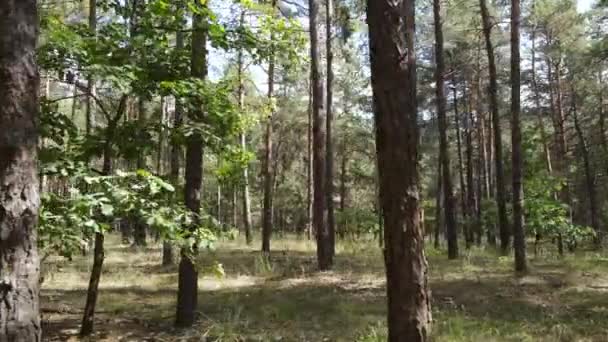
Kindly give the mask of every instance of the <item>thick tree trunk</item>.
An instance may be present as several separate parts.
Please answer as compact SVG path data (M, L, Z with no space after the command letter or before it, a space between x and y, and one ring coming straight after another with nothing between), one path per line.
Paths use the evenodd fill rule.
M513 196L512 200L513 212L514 259L516 272L524 272L527 270L525 234L524 223L524 206L523 173L522 136L521 129L520 114L521 108L520 89L521 85L520 64L520 23L521 17L520 0L512 0L511 13L511 117L512 163L512 186Z
M178 289L175 326L180 327L187 327L192 326L195 320L196 309L198 304L198 272L191 255L182 250L178 274ZM193 134L187 139L186 146L185 187L185 206L196 215L200 213L203 170L203 141L200 134ZM206 24L207 18L200 14L195 13L193 17L192 28L193 26L192 41L191 76L205 80L207 76L207 51L206 47L207 37ZM189 120L201 120L204 114L199 106L198 109L189 113ZM196 256L197 245L193 247Z
M15 342L41 342L41 330L39 308L39 263L36 228L38 220L39 201L39 187L37 163L37 152L38 136L36 124L39 110L39 77L35 56L36 45L38 34L38 22L36 0L6 0L0 2L0 107L0 341Z
M326 49L327 77L326 90L327 94L326 101L326 170L325 186L327 213L328 246L328 263L330 267L333 263L333 257L335 253L335 227L334 204L334 146L332 130L333 118L333 54L332 47L333 5L332 0L326 0Z
M418 148L419 138L416 91L415 24L415 2L411 0L367 0L373 98L376 126L376 144L378 159L381 198L385 228L385 240L384 255L387 279L388 317L388 342L408 342L425 341L430 333L431 313L427 277L427 264L424 252L424 234L420 225L420 205L418 159Z
M441 13L441 0L434 0L433 5L435 36L435 53L436 69L435 73L436 89L436 98L437 114L440 138L440 169L442 173L444 204L444 215L447 232L448 252L448 259L454 259L458 257L458 231L456 214L455 201L452 185L448 139L448 123L446 109L445 80L444 44Z
M327 226L327 211L326 202L327 196L325 192L325 175L326 171L325 158L326 137L324 116L323 113L323 89L320 72L319 39L318 25L319 7L320 0L309 0L309 4L310 14L309 14L311 66L312 82L313 104L313 182L314 186L313 207L313 222L316 234L317 244L317 256L318 266L320 270L327 270L331 268L332 264L332 256L330 243L329 230Z
M493 24L487 7L486 0L480 0L481 13L487 54L488 58L490 82L489 88L490 98L490 106L492 119L495 162L495 180L496 190L495 194L498 213L498 222L500 237L502 254L508 254L510 247L510 238L511 234L508 221L506 207L506 193L503 164L502 137L497 95L498 90L497 73L494 52L494 48L491 39L491 33Z
M264 172L264 179L263 212L262 233L262 251L267 258L270 253L270 241L272 232L273 218L273 165L272 161L273 137L273 126L274 108L272 108L266 123L265 145ZM268 76L268 91L267 95L270 102L273 102L274 94L275 60L274 51L271 51L269 59ZM276 0L272 0L271 4L273 11L276 6ZM271 32L271 41L274 40L274 32Z

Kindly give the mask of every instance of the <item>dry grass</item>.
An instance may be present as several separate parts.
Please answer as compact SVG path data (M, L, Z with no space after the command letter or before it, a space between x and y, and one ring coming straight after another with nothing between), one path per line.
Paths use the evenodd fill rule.
M172 329L177 280L175 267L164 268L160 266L160 247L138 250L120 245L118 238L108 238L105 267L102 278L94 341L200 341L203 335L214 341L385 341L385 312L384 279L380 250L373 243L340 243L334 272L316 273L314 243L294 238L274 240L272 262L266 262L257 251L257 242L252 248L235 241L221 242L216 251L201 253L201 264L222 263L226 272L224 279L202 274L200 280L199 308L200 314L199 324L194 329L179 331ZM429 250L431 285L433 292L433 312L435 321L432 340L440 341L608 341L608 259L603 254L581 253L561 260L549 254L533 261L531 274L516 278L511 271L511 260L480 249L473 249L456 261L448 261L442 252ZM75 341L85 296L90 266L89 257L80 257L71 262L53 259L42 290L46 341Z

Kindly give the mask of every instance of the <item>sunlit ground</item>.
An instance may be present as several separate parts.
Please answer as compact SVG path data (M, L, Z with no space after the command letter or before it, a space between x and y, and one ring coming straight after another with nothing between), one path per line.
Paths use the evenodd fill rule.
M315 271L316 265L314 243L292 237L273 241L272 262L264 262L257 251L258 242L251 247L236 241L220 242L216 252L201 252L201 265L207 266L219 261L224 267L226 275L223 279L207 273L200 276L199 322L195 328L183 331L172 329L177 285L176 267L164 268L160 266L161 257L159 245L139 250L121 244L116 236L107 239L107 248L96 319L96 335L89 340L98 341L201 341L203 335L210 341L385 341L385 304L383 267L380 252L375 242L344 242L339 244L334 271L321 273ZM428 249L433 300L433 341L608 341L608 258L604 254L582 251L561 260L548 248L531 261L531 273L524 277L515 277L510 258L500 258L491 251L476 248L465 252L458 261L448 261L443 252ZM46 268L42 292L45 341L76 341L88 282L91 256L77 258L71 262L55 258Z

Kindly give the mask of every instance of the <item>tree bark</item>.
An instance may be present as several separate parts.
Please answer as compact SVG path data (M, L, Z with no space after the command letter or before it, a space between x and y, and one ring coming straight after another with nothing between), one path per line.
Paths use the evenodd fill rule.
M470 238L471 234L468 223L467 225L468 217L467 196L466 192L467 188L464 177L463 168L462 138L461 132L460 115L457 94L457 84L455 80L453 80L453 85L452 89L453 97L454 115L457 146L458 172L460 184L460 198L461 212L463 216L464 225L463 226L463 233L465 240L465 245L466 249L470 249L472 242Z
M427 277L427 264L424 252L424 234L420 225L420 206L418 156L419 136L416 93L415 25L415 0L367 0L367 19L369 27L370 52L373 98L376 127L376 145L378 160L381 199L384 219L385 242L384 253L387 281L388 313L388 342L408 342L425 341L430 333L431 313Z
M505 198L506 194L503 164L502 137L497 95L498 90L497 73L494 52L494 48L491 39L492 24L486 2L486 0L480 0L480 4L485 42L488 59L490 82L489 88L490 100L490 107L492 119L495 163L495 180L496 190L495 194L498 214L498 222L502 254L508 254L510 246L510 238L511 234L508 221L506 207L506 202Z
M86 121L85 126L87 137L91 134L93 129L95 125L95 108L91 96L86 96ZM97 32L97 0L89 0L89 29L93 34L96 38ZM87 92L91 95L95 95L96 91L94 78L91 76L89 76L87 82Z
M551 154L547 140L547 136L545 128L544 123L540 101L541 96L540 91L537 80L536 65L536 27L534 27L532 33L532 47L531 51L532 73L532 86L534 93L534 103L536 108L539 131L540 133L543 146L543 150L545 159L545 164L549 175L553 174L552 173L552 169Z
M328 247L328 263L330 268L333 263L333 257L335 253L335 227L334 204L334 147L332 130L333 118L333 81L334 77L333 70L332 32L333 20L333 5L332 0L326 0L326 52L327 74L326 91L327 93L326 100L326 172L325 185L327 213Z
M179 183L181 165L180 165L183 158L183 150L181 145L172 139L171 145L170 166L170 178L175 187L178 188L180 181ZM182 127L183 123L184 109L180 98L175 98L175 103L173 127L173 131L177 131ZM174 258L173 247L170 242L163 242L163 251L162 264L166 266L174 264ZM180 29L176 33L176 44L175 49L179 54L184 48L184 34ZM178 3L176 10L179 15L183 9ZM180 17L180 28L183 24L183 17Z
M313 217L314 217L313 207L314 194L313 171L314 166L313 151L313 105L312 82L312 74L310 78L309 91L308 122L307 133L307 234L308 240L312 239L314 227Z
M458 231L455 204L455 197L453 192L452 183L448 139L448 123L446 111L445 78L444 46L441 12L441 0L433 0L433 5L435 36L435 55L436 69L435 73L436 83L436 98L437 114L440 138L440 170L443 174L440 178L443 183L444 215L447 232L448 254L448 259L456 259L458 256Z
M243 213L242 211L243 227L247 245L251 245L253 239L251 229L252 224L251 221L251 210L249 186L249 168L247 164L243 169L242 200ZM238 69L238 100L239 108L244 114L245 104L245 94L243 74L244 72L244 60L243 49L241 46L238 51L237 59ZM246 132L242 132L240 135L241 148L245 151L247 150L247 139ZM239 27L243 28L245 19L245 10L241 11Z
M194 324L198 299L198 271L190 255L182 250L178 274L178 290L175 326L180 327L188 327ZM203 141L201 135L196 133L188 137L186 144L185 189L185 206L197 216L200 212L203 170ZM192 41L191 72L193 77L205 80L208 72L207 63L207 18L201 14L195 13L193 17L192 28L193 26ZM197 109L189 112L190 120L200 120L204 115L201 107L197 105ZM193 246L195 253L197 248ZM202 7L207 6L203 3Z
M270 253L270 241L272 232L273 218L273 166L272 160L273 138L273 126L274 108L271 108L266 124L265 147L264 170L264 184L263 207L262 243L262 251L267 258ZM274 90L275 64L274 47L271 48L268 71L268 91L267 93L268 99L272 104L274 97ZM273 11L276 7L276 0L272 0L271 4ZM271 43L274 39L274 32L271 32Z
M520 23L521 17L520 0L512 0L511 5L511 123L512 157L512 188L513 196L512 200L513 212L514 259L516 272L523 272L527 271L526 250L525 232L524 223L524 202L523 179L523 170L522 139L520 116L521 107L520 90L521 85L520 64Z
M38 134L36 124L39 111L39 75L35 57L36 46L38 35L38 22L36 0L7 0L0 2L0 71L0 185L0 341L15 342L41 342L41 330L39 308L39 263L36 228L40 203L37 158Z
M317 256L318 266L320 270L327 270L331 268L332 264L332 256L330 246L329 230L327 224L327 209L326 202L327 196L325 192L326 154L325 155L326 140L325 123L323 113L323 89L320 72L319 49L319 35L318 28L319 4L320 0L309 0L309 7L310 11L309 18L310 36L311 72L312 76L313 110L312 114L313 118L313 181L314 186L313 207L313 223L315 228L317 243Z
M467 196L466 201L467 214L469 221L464 223L469 226L468 230L470 235L471 242L475 241L479 245L481 245L481 232L480 219L476 216L477 200L477 196L474 181L473 150L473 128L474 117L471 102L468 98L467 85L465 81L463 89L464 109L469 113L465 113L464 120L464 130L466 149L465 148L466 164L466 172Z

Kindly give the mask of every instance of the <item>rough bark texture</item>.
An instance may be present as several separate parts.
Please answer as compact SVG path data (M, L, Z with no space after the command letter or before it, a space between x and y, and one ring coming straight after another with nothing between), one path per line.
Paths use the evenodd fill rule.
M273 129L274 107L267 119L266 125L265 144L265 149L264 168L263 172L264 178L263 207L262 238L262 251L267 257L270 252L270 241L272 232L273 218L273 166L272 162L273 158L272 154L273 150ZM273 101L274 96L275 58L274 53L272 50L269 57L268 76L268 90L267 95L269 101ZM272 0L271 5L273 9L276 7L276 0ZM271 33L270 41L274 40L274 32Z
M328 218L327 223L328 237L329 241L326 242L329 253L327 262L330 268L333 263L333 257L335 253L335 227L334 204L334 147L332 130L333 118L333 81L334 77L333 70L332 32L333 18L333 7L332 0L326 0L326 52L327 56L326 61L327 65L326 102L326 174L325 185L327 213Z
M327 227L327 219L325 185L325 177L326 169L325 162L326 153L325 155L326 140L325 123L323 113L323 89L320 72L319 35L318 28L319 4L320 0L309 0L309 4L310 14L309 13L311 68L312 79L313 109L312 113L313 119L313 183L314 187L313 204L313 223L316 234L317 244L317 256L318 266L320 270L328 270L331 266L331 252L329 244L329 231Z
M38 221L39 197L39 186L37 168L37 150L38 136L36 124L38 113L39 76L35 58L36 43L38 35L38 23L36 1L30 0L6 0L0 2L0 189L0 342L36 342L41 340L41 330L39 310L39 260L36 241L36 226Z
M182 252L179 267L177 305L175 326L180 327L189 327L194 323L198 299L198 272L192 259L186 253ZM186 143L185 188L185 203L187 208L196 214L200 214L203 170L203 144L202 137L198 134L193 134L188 139ZM193 21L191 68L191 76L206 80L207 74L207 52L206 45L207 39L206 18L199 14L194 14ZM204 114L199 106L198 109L189 113L190 120L201 120Z
M534 94L534 101L536 112L539 129L543 146L543 150L545 157L545 161L547 170L549 175L552 173L552 168L551 155L548 143L541 106L540 100L541 98L540 91L537 80L536 63L536 28L533 28L531 40L532 42L531 56L532 68L531 72L532 82L532 86Z
M527 270L526 252L526 246L524 224L524 208L523 171L522 138L520 116L521 107L520 90L521 85L520 64L520 27L521 13L519 0L512 0L511 13L511 123L512 157L512 188L513 196L512 200L513 212L513 220L514 252L515 270L519 272L524 272Z
M443 192L445 225L447 230L448 254L448 259L454 259L458 257L458 231L455 204L455 200L452 185L448 139L447 135L448 129L448 123L446 111L445 78L444 46L441 12L441 0L434 0L433 5L435 36L435 51L436 69L435 73L436 85L436 98L437 114L440 138L440 169L442 173L441 177Z
M310 241L312 238L314 227L313 216L314 218L313 207L314 193L313 170L314 166L313 153L313 104L312 85L309 86L309 100L308 113L307 142L307 236ZM309 81L312 83L312 77Z
M242 199L243 213L242 211L243 225L246 239L246 243L250 245L253 239L251 229L251 209L249 187L249 169L247 165L243 169ZM239 48L237 59L238 69L238 79L239 83L238 90L238 101L240 110L244 110L244 100L245 96L244 89L243 71L244 67L244 60L242 48ZM245 133L241 133L240 138L241 147L243 150L247 150L247 138ZM243 27L245 18L245 11L243 10L240 16L240 26Z
M369 27L372 83L376 130L376 144L378 159L381 198L385 228L385 239L384 255L387 279L388 315L388 342L408 342L425 341L429 335L431 318L430 301L427 279L427 264L424 252L424 234L420 225L420 203L418 161L419 130L417 122L415 36L415 4L413 0L367 0L367 19Z
M460 199L461 211L464 221L468 221L468 211L466 199L467 198L466 189L466 185L464 177L463 166L462 138L461 129L459 106L457 94L457 84L454 79L452 90L453 100L454 118L457 147L458 171L460 190ZM463 227L463 233L465 241L465 246L468 250L471 246L469 226L466 223Z
M488 61L490 81L489 89L490 99L490 109L492 118L494 150L495 170L495 183L496 189L495 194L498 213L498 222L501 246L501 253L507 254L510 247L510 238L511 234L508 221L506 207L506 202L505 198L506 194L504 175L502 151L501 126L498 106L497 91L498 93L497 73L494 52L494 48L491 39L491 33L493 24L488 10L486 0L480 0L480 4L485 42Z
M85 117L86 134L90 135L95 125L95 108L91 97L87 95L86 102L86 119ZM96 37L97 31L97 0L89 0L89 29ZM94 95L96 91L94 78L90 76L87 81L87 88L88 94Z

